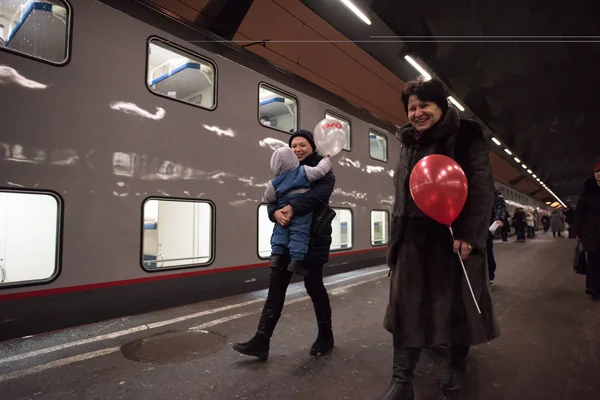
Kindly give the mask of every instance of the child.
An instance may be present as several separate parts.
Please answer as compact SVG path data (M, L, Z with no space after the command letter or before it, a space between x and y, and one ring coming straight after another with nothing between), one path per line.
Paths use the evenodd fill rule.
M279 208L286 206L295 197L309 190L312 182L322 178L330 171L332 167L329 157L323 158L316 167L300 166L297 157L289 147L280 147L273 153L270 164L272 172L277 176L268 183L264 196L267 202L271 203L276 202ZM285 248L289 249L291 261L288 267L289 271L305 276L308 275L308 270L302 266L302 262L307 252L312 220L312 213L300 216L293 216L288 226L275 225L271 239L272 252L271 259L271 267L278 268L280 263L281 256L285 254Z

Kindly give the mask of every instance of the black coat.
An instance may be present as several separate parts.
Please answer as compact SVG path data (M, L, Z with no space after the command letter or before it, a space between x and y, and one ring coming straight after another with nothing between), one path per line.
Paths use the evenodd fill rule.
M576 212L576 219L574 231L581 239L585 251L592 252L600 252L600 187L597 183L596 179L593 177L586 180L578 201Z
M311 190L297 197L290 202L294 215L305 215L309 213L317 211L319 208L328 206L330 197L334 189L335 183L335 177L332 170L321 179L312 183ZM309 241L308 251L304 259L304 263L311 266L321 266L328 262L332 237L331 225L322 235L311 234ZM300 164L313 167L317 165L323 157L315 152L303 160ZM268 203L268 214L271 221L277 223L274 217L274 213L278 208L275 203Z
M396 199L392 215L390 238L387 261L391 271L390 295L384 323L385 328L394 334L395 340L400 346L417 347L441 344L459 344L470 345L487 342L499 335L499 327L494 317L489 285L486 250L487 233L491 216L494 190L488 149L479 125L473 121L459 119L457 111L450 107L441 120L417 141L414 135L414 130L408 123L395 134L400 141L400 156L394 177ZM448 228L427 217L414 206L408 188L409 176L415 164L423 157L432 154L443 154L457 161L466 174L469 187L468 197L464 208L452 227L456 238L472 244L474 248L465 265L482 315L478 314L467 285L457 255L453 253L451 237Z

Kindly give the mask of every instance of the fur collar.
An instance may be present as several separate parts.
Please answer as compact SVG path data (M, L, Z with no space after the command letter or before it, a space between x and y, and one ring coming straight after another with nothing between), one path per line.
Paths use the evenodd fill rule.
M454 107L448 107L446 114L431 128L427 131L425 131L418 142L415 136L415 130L411 124L407 123L398 129L396 136L402 143L407 145L424 144L435 142L451 133L456 131L459 127L460 123L458 112Z

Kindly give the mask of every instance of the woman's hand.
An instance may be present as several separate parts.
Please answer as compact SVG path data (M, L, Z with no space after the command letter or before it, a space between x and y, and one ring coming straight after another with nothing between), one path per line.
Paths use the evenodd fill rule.
M293 210L290 204L274 212L274 217L278 223L282 226L287 226L289 223L293 215Z
M464 261L467 259L470 254L472 250L472 245L464 241L459 240L455 240L453 248L454 248L454 252L460 254L461 259Z

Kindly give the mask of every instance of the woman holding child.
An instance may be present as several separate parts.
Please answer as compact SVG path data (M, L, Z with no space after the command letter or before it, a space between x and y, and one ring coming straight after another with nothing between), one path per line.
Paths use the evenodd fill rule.
M328 262L331 240L331 225L318 232L311 232L307 251L302 262L307 273L304 277L304 284L314 306L318 328L318 336L310 350L311 355L324 354L330 351L334 344L332 329L330 301L323 282L323 265ZM290 255L287 251L284 255L271 259L271 269L268 295L262 311L256 334L247 342L234 344L233 348L243 354L257 357L264 360L268 358L270 340L283 308L287 288L294 273L287 268L290 263ZM293 216L302 216L313 213L313 225L316 218L322 216L322 211L327 208L335 185L335 178L333 171L329 171L325 176L311 184L311 189L292 199L288 205L278 210L277 203L268 203L269 219L283 227L288 226ZM317 152L312 132L301 129L291 135L289 143L301 166L316 167L323 158Z

